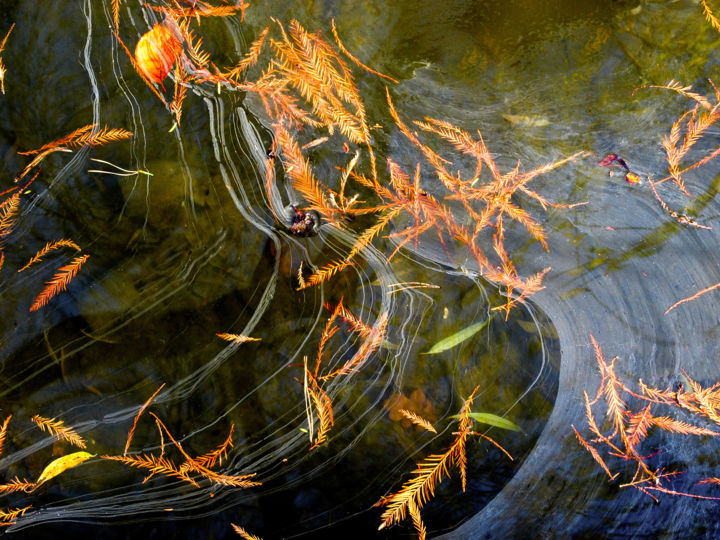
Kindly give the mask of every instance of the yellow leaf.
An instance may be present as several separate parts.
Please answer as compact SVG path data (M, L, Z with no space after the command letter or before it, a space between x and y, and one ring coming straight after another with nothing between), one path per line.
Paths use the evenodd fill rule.
M66 470L74 467L95 456L95 455L84 451L80 451L57 458L47 465L36 482L36 487L60 474Z

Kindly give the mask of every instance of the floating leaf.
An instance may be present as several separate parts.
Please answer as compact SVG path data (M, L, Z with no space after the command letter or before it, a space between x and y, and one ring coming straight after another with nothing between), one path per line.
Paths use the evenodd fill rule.
M546 117L533 115L532 116L524 115L520 115L502 114L501 116L513 125L517 125L525 127L542 127L550 125L550 121Z
M84 451L80 451L57 458L47 465L36 482L36 487L47 481L57 476L66 470L74 467L95 456L94 455Z
M153 29L144 34L137 43L135 51L135 60L138 67L148 79L157 83L162 83L170 71L173 65L182 52L182 44L176 35L166 27L160 24L156 24Z
M467 416L478 422L486 424L503 429L515 431L522 431L519 426L505 418L489 413L471 413ZM459 415L453 415L449 418L459 418Z
M488 324L490 318L483 321L473 324L448 337L443 339L437 343L428 351L421 354L437 354L454 347L468 339L481 330Z

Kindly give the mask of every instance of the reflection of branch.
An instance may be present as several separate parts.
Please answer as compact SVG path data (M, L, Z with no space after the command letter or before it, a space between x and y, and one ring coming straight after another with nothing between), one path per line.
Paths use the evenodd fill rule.
M625 44L620 38L616 32L613 35L620 47L623 52L632 63L637 67L641 74L644 74L644 67L639 61L629 50Z

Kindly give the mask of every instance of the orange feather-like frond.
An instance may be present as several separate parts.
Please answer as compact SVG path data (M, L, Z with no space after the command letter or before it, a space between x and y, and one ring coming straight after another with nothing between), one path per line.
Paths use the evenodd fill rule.
M286 165L285 169L292 180L293 187L310 203L311 208L326 213L330 205L320 184L315 177L308 161L302 154L296 140L282 124L276 123L274 127L279 147L282 152L282 157Z
M119 32L119 23L120 9L120 5L123 0L112 0L112 6L113 22L116 32Z
M464 402L460 413L459 428L455 440L451 446L445 453L431 455L419 464L414 472L415 476L406 482L398 492L382 499L380 504L387 507L381 518L380 530L404 519L413 504L419 510L434 494L436 487L449 473L449 468L454 465L461 467L461 474L464 478L465 454L464 455L466 438L473 433L471 430L470 409L474 396L478 389L477 386Z
M358 237L346 259L348 261L368 246L372 241L395 217L399 215L402 210L401 208L394 208L379 218L375 224L367 229Z
M14 182L17 183L22 179L37 165L45 159L49 154L57 152L73 152L69 148L63 147L55 147L53 148L49 148L37 154L33 160L15 177ZM23 185L23 189L33 182L39 174L41 170L38 170L31 180L27 182Z
M206 478L212 483L226 486L242 488L248 488L262 485L261 482L250 480L248 479L255 477L257 473L250 473L252 474L240 475L232 475L220 474L206 475Z
M21 508L4 510L0 509L0 525L4 526L13 524L17 517L24 515L32 506L31 505Z
M244 334L226 333L217 333L216 336L226 341L235 343L240 344L240 343L261 341L261 338L255 338L243 335Z
M720 432L715 431L697 426L692 425L685 422L673 419L669 417L654 417L651 422L659 428L669 432L681 434L704 436L716 436L720 435Z
M329 279L338 272L354 264L343 259L343 261L338 261L332 262L325 266L320 268L307 279L305 281L305 285L298 288L299 290L317 285Z
M635 414L630 415L628 421L627 436L627 440L630 446L634 448L638 444L647 436L647 432L650 427L654 425L653 421L654 417L651 413L651 404L649 404L639 412Z
M331 315L326 324L321 337L316 358L316 363L313 375L316 379L317 378L325 347L330 338L339 330L339 327L334 324L336 318L343 310L342 302L342 298L341 298Z
M617 378L613 371L614 358L609 364L606 372L608 376L608 381L605 387L605 397L607 404L607 411L606 415L610 418L615 431L622 434L625 430L624 420L625 404L619 393L619 386Z
M706 0L701 0L701 6L702 4L704 14L706 18L715 29L720 32L720 21L714 14L708 5Z
M178 468L173 465L173 469L181 474L186 476L191 471L199 474L211 482L222 485L245 488L260 485L260 482L252 481L247 479L254 477L255 473L240 475L232 475L220 474L211 470L207 464L212 461L213 465L218 458L223 455L228 445L231 444L228 440L217 449L199 459L191 457L174 437L158 416L151 412L150 414L155 420L162 433L163 431L186 460L183 465ZM191 482L197 486L196 481Z
M403 484L399 492L383 499L382 504L387 507L381 518L381 529L403 520L411 503L420 508L433 496L437 485L442 481L445 476L449 476L449 468L455 458L457 440L445 454L434 454L429 456L419 464L413 472L415 476Z
M716 485L720 485L720 478L712 477L708 477L710 478L704 478L697 482L697 485L711 484Z
M411 498L408 503L408 511L409 513L416 531L418 534L418 540L425 540L427 532L424 524L421 518L420 510L413 501Z
M622 450L609 439L609 438L602 434L598 427L593 414L591 403L586 391L584 393L586 412L586 416L588 424L592 433L597 437L597 441L601 441L611 447L617 454L623 454Z
M3 52L7 43L9 37L15 26L15 23L13 23L1 42L0 43L0 52Z
M22 491L23 492L29 493L35 490L38 485L34 482L30 482L26 480L21 480L15 476L9 483L0 485L0 494L5 495L3 494L18 492Z
M693 86L684 86L679 82L673 79L662 85L649 85L643 86L634 90L633 93L637 92L640 88L658 88L670 90L678 93L687 98L694 100L707 110L712 109L711 103L702 95L691 91ZM705 0L701 0L704 6L705 4Z
M52 280L46 283L46 287L43 290L35 299L30 307L30 311L36 311L44 306L58 293L66 290L67 286L70 282L77 274L81 267L89 257L89 254L73 259L71 263L60 268L54 276Z
M224 442L215 449L210 452L194 458L195 463L211 469L217 464L222 464L223 459L227 458L228 449L233 447L232 439L234 430L234 423L231 427L228 435Z
M18 270L18 272L22 272L34 264L40 261L47 254L52 251L63 248L70 248L80 252L81 249L75 242L70 239L59 239L61 240L50 241L33 256L23 267Z
M597 449L585 440L579 433L574 426L571 426L577 438L580 443L592 456L595 460L602 468L606 473L611 480L617 477L618 473L612 474L608 467L600 455Z
M5 72L6 74L6 69L2 61L2 57L0 55L0 91L5 94L4 82ZM6 45L8 39L15 26L15 23L13 23L0 44L0 53L2 53Z
M85 146L96 146L132 137L133 133L121 128L109 128L106 126L96 130L98 124L90 124L75 130L69 134L61 138L46 144L36 149L24 152L17 152L21 155L31 155L38 154L46 150L60 147L79 148Z
M625 409L625 404L620 395L619 391L621 385L614 371L614 364L616 357L609 363L605 360L601 349L594 336L590 335L591 340L595 351L596 359L599 365L604 382L604 393L607 405L607 414L610 418L616 433L625 433L624 417Z
M239 535L246 540L262 540L262 538L255 535L249 533L243 528L235 524L231 523L233 530Z
M59 420L45 418L39 415L35 415L30 418L41 429L55 435L58 439L66 441L82 449L86 449L86 443L80 435L74 430L66 426L63 421Z
M214 6L207 4L200 7L194 6L184 8L180 7L175 8L164 6L153 6L143 2L142 5L147 8L160 12L167 16L171 16L178 19L194 17L198 19L202 17L226 17L235 15L239 11L246 9L247 5L225 6Z
M378 319L377 323L373 327L370 333L356 352L342 367L320 378L322 380L326 380L333 377L350 374L357 371L365 362L380 346L384 339L387 327L388 319L388 312L383 312Z
M5 237L11 233L19 208L20 199L21 193L18 191L10 197L3 201L0 205L0 243L2 243Z
M7 428L11 418L13 417L10 413L3 423L2 428L0 428L0 456L2 456L3 448L5 444L5 439L7 436Z
M364 338L370 335L372 328L371 326L364 322L359 318L348 308L341 304L339 315L339 318L350 327L353 332L357 333ZM324 307L329 310L331 309L329 304L325 303Z
M329 397L317 383L316 379L308 371L307 378L309 383L306 389L315 407L320 425L312 445L311 449L316 448L327 440L327 434L334 424L332 403Z
M11 413L5 420L2 425L0 429L0 457L2 454L5 440L7 435L7 431L9 423L12 417Z
M414 424L426 430L437 434L437 432L433 425L426 419L411 411L404 409L399 409L399 412L407 419Z
M227 72L222 74L224 77L238 81L241 74L247 69L257 63L261 53L268 34L270 29L269 25L263 30L250 46L246 55L239 61L237 65Z
M353 55L349 51L343 44L339 37L336 27L334 19L332 19L331 24L332 32L337 44L339 49L354 63L366 71L375 75L382 77L395 83L400 84L397 80L387 75L381 73L371 68L359 60Z
M188 83L191 79L181 62L176 62L175 67L174 96L168 107L170 111L175 115L175 121L179 126L182 116L182 106L187 95Z
M129 431L124 450L123 455L127 455L134 433L140 417L150 404L153 400L164 387L166 383L163 383L146 401L140 408L138 412L134 418L133 423Z
M209 67L210 53L203 49L203 42L202 38L197 37L193 31L188 29L184 29L183 36L185 40L189 57L192 61L196 70L201 70Z
M99 456L103 459L121 462L127 465L141 469L149 470L152 475L158 474L182 480L191 484L196 487L200 485L184 471L180 470L173 462L164 457L158 457L151 455L142 454L138 456L129 455L123 456L109 456L107 455Z

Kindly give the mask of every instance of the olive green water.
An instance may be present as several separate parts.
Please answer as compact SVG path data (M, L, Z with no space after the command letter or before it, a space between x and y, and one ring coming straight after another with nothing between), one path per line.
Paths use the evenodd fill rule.
M198 86L189 95L180 128L173 131L169 114L138 78L110 32L110 9L102 2L0 2L0 32L17 23L5 52L6 94L0 101L0 143L3 190L27 161L15 152L37 147L91 121L130 129L134 140L47 158L41 175L22 202L22 216L8 241L0 291L3 309L0 408L13 419L0 466L7 477L35 478L52 457L71 451L32 428L32 414L61 418L85 435L94 454L120 454L137 409L163 382L167 385L151 408L190 453L201 454L220 444L233 424L235 445L222 469L227 474L256 473L263 486L242 490L203 484L200 488L157 477L98 459L67 472L33 494L7 496L7 506L34 506L11 530L17 537L40 538L70 531L87 538L163 537L231 538L230 522L266 538L404 537L413 533L409 523L376 533L380 511L372 505L407 481L417 461L450 445L461 400L480 385L474 409L507 417L523 431L489 430L516 460L476 440L468 446L469 489L462 495L457 475L444 483L422 513L431 536L457 529L466 538L517 535L521 525L543 523L545 535L657 536L658 531L683 531L691 519L697 535L717 528L709 504L674 500L665 522L648 500L606 488L593 463L571 437L583 389L596 383L586 334L605 336L609 355L624 354L634 363L627 375L672 378L679 364L713 377L717 325L709 303L699 307L700 337L687 338L687 327L660 322L659 314L681 296L720 280L714 260L715 232L704 236L670 222L645 189L611 178L595 164L606 152L620 152L638 173L662 175L664 161L658 142L685 105L679 95L633 88L674 78L707 90L719 39L693 2L394 2L267 2L249 7L245 21L204 19L197 29L217 64L233 64L271 17L328 33L333 18L348 48L369 64L401 81L390 89L402 117L416 119L431 115L482 133L503 171L520 161L528 169L582 149L597 154L535 181L538 192L557 202L591 201L587 206L544 212L537 204L523 203L548 229L551 249L547 254L518 230L511 238L522 275L553 266L537 302L514 309L508 322L490 309L503 299L465 260L451 259L432 239L407 249L388 266L382 258L393 246L381 239L364 262L320 288L295 291L299 261L321 265L348 252L342 238L324 228L313 238L295 238L273 221L258 166L271 142L260 104L239 94ZM329 387L336 419L328 444L310 452L302 386L302 356L313 358L328 313L321 304L340 299L371 324L386 309L392 317L387 342L361 371ZM14 272L43 244L59 237L72 237L91 258L67 291L36 315L26 309L63 259L57 255L27 274ZM373 132L378 154L410 163L416 154L387 115L383 81L365 73L357 76L370 118L383 127ZM663 194L675 209L686 205L710 226L720 213L714 203L716 171L711 165L693 180L691 201L668 188ZM131 45L156 19L138 3L128 0L121 8L121 36ZM471 340L440 355L422 355L437 341L490 316L492 322ZM309 154L314 166L328 177L349 158L341 148L323 146ZM138 452L160 452L158 428L144 416L131 447ZM399 404L423 413L439 427L437 437L414 428L398 417ZM344 329L336 339L330 361L340 366L362 343ZM87 172L104 167L90 157L153 173L123 177ZM246 333L263 341L229 346L214 335L219 332ZM390 283L424 281L441 287L393 293ZM704 354L677 359L685 340ZM714 447L707 446L702 460L717 464ZM677 273L678 244L688 250ZM618 322L631 338L621 337L611 323ZM284 204L294 196L281 184ZM422 188L439 192L428 177Z

